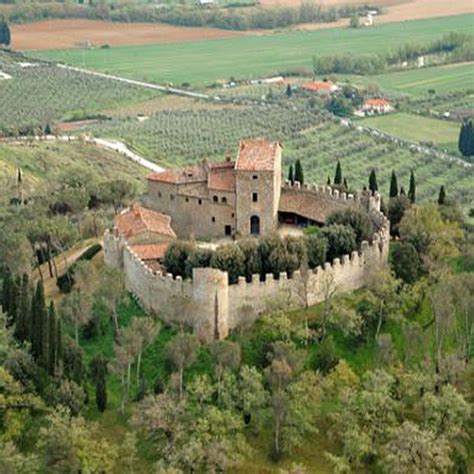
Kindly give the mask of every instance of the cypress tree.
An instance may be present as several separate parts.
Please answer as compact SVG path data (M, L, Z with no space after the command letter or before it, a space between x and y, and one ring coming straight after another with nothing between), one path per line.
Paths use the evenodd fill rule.
M398 188L397 179L394 171L392 170L390 185L389 196L391 198L396 197L398 194Z
M406 193L403 186L401 186L400 191L400 193L398 194L405 196L406 196Z
M55 347L56 351L56 367L61 375L62 371L62 365L63 351L62 336L61 319L57 317L56 326L56 343Z
M294 181L293 166L294 165L290 164L288 177L288 181L292 184L294 183Z
M468 123L467 127L466 150L466 156L470 157L474 155L474 132L472 120L471 119Z
M463 156L467 156L468 140L469 142L467 123L465 120L461 125L459 137L458 142L458 148L460 152Z
M342 174L342 170L341 166L340 161L338 161L336 167L334 182L335 185L341 185L343 181Z
M300 160L298 159L295 164L294 180L299 182L302 186L304 183L304 175L302 166Z
M17 322L15 330L15 335L18 340L21 341L29 340L30 338L29 330L31 323L30 316L31 312L30 291L30 287L28 274L24 273L22 278L20 291L18 313Z
M376 176L375 169L372 169L370 174L369 177L369 190L370 190L373 195L375 191L378 191L378 187L377 180Z
M9 314L10 310L10 301L11 293L13 282L13 278L11 273L9 269L7 269L3 280L2 287L2 293L1 304L2 308L5 313Z
M8 324L13 325L17 323L19 309L20 299L21 277L19 276L11 280L9 300L8 319Z
M101 354L96 360L94 366L93 374L92 374L95 381L95 396L96 404L98 409L101 413L105 411L107 404L107 399L106 376L107 370L104 358Z
M438 204L440 205L444 205L446 200L446 197L445 188L443 184L440 188L439 194L438 197Z
M44 329L46 317L46 313L43 284L40 279L37 285L35 293L32 302L32 323L31 334L32 352L34 357L37 362L41 362L43 359L44 333Z
M408 193L408 197L410 201L412 204L415 203L416 197L416 185L415 178L413 170L411 171L409 189Z
M54 375L57 364L57 359L56 348L57 342L56 337L57 327L55 308L53 301L52 300L49 307L48 318L48 346L49 350L48 361L48 371L50 375Z
M286 95L289 97L287 98L291 98L292 94L292 89L290 84L287 84L286 93Z
M343 185L346 190L348 189L348 185L347 180L345 177L343 180Z

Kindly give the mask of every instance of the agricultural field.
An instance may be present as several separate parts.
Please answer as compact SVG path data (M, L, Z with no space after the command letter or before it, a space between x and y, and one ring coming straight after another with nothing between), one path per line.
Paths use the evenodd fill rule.
M167 82L178 84L187 82L194 86L210 84L218 80L231 77L242 78L258 77L304 66L311 68L313 55L329 55L335 52L360 54L387 52L406 42L408 37L412 43L423 43L432 41L451 31L471 33L474 14L390 24L364 29L329 29L317 31L303 31L285 32L259 36L251 35L225 39L173 44L136 46L89 50L70 49L53 51L37 51L35 56L129 77L162 83Z
M177 166L205 158L222 159L227 152L234 153L241 138L260 136L277 140L285 140L297 134L302 130L315 126L323 120L320 109L310 107L304 102L297 103L293 102L271 103L263 105L241 106L189 110L167 110L156 113L143 122L134 118L109 120L84 131L102 137L122 139L139 153L166 166Z
M47 125L62 120L86 118L95 114L106 108L113 108L158 96L160 93L135 86L68 70L52 64L37 62L32 62L27 58L6 53L0 53L0 71L9 75L10 79L0 79L0 129L6 133L35 128L43 129Z
M15 186L18 168L22 171L23 185L26 195L36 191L44 191L45 185L50 181L62 175L66 172L89 174L94 177L99 177L103 180L123 179L134 182L138 190L144 186L143 177L147 175L147 170L118 154L114 152L102 149L92 145L75 142L65 143L26 142L19 144L0 144L0 191L0 202L4 199L3 191L7 194Z
M409 95L416 98L427 97L430 95L429 91L433 91L437 94L445 94L454 91L468 90L474 88L474 63L461 63L396 72L390 72L378 75L358 77L353 76L349 76L352 83L367 85L368 83L376 84L383 90L396 95Z
M415 170L417 185L417 196L420 201L433 200L437 195L441 185L445 185L448 196L457 200L467 214L474 201L474 169L459 161L450 162L401 147L383 139L379 139L333 123L326 122L322 126L301 134L293 139L285 141L284 154L286 168L297 159L301 160L305 173L306 182L325 183L328 177L333 179L337 160L341 162L344 177L346 177L350 188L356 190L368 185L368 177L371 170L375 169L380 190L384 196L388 196L390 175L392 170L396 172L399 185L408 190L410 171Z
M440 148L451 148L456 145L459 134L459 124L438 119L403 113L395 113L391 114L376 116L361 120L362 124L399 137L407 141L422 142L428 142L436 144Z

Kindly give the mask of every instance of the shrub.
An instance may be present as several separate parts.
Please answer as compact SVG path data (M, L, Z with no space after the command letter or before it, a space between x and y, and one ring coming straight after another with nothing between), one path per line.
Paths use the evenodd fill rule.
M235 244L229 244L219 247L213 254L210 262L212 267L228 272L229 283L236 283L239 276L243 275L244 271L244 265L245 257L239 246Z
M373 232L373 226L368 214L368 213L359 208L352 207L343 210L332 212L327 219L327 225L338 224L349 226L354 230L358 246L364 240L369 240Z
M326 257L328 246L328 241L322 236L320 232L316 232L306 236L305 239L306 248L308 263L309 268L315 268L318 266L323 266L326 261Z
M395 242L390 256L390 263L395 273L396 277L401 279L405 282L411 284L418 280L422 273L422 261L416 249L411 243L405 242Z
M334 258L340 257L343 255L348 254L357 249L356 237L354 231L351 227L340 224L332 224L322 229L321 235L326 238L328 243L327 258L328 261L332 262Z
M167 271L173 275L173 277L180 276L184 276L186 272L186 262L189 256L194 252L195 248L194 244L190 242L177 240L171 243L166 251L164 256L163 263Z
M336 349L334 341L332 336L327 336L321 343L317 349L315 355L315 369L319 370L322 374L326 374L337 365L339 360L336 353Z
M192 278L192 272L193 268L202 268L209 267L213 252L211 249L196 248L189 254L185 263L185 274L186 278Z
M261 268L258 251L258 247L257 240L253 238L248 238L237 241L237 244L242 251L244 255L244 275L247 281L251 281L253 273L254 274L260 273Z
M411 203L407 197L403 195L399 195L390 199L388 207L388 217L390 221L390 232L392 236L399 236L399 225L401 221L406 210L410 208Z

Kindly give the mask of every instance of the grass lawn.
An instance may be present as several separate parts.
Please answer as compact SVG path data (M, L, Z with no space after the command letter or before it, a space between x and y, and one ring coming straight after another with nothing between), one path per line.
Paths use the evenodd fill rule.
M36 52L36 57L50 59L133 78L142 79L158 82L172 82L176 84L188 82L194 85L208 84L217 80L232 77L256 77L266 74L277 73L291 68L303 66L311 68L313 55L331 55L337 53L351 53L356 54L388 52L408 42L417 44L432 41L451 31L464 32L468 33L472 31L474 14L388 24L371 28L351 29L338 28L315 31L300 31L261 35L252 35L235 38L202 41L191 43L181 43L124 47L90 50L75 49Z
M366 118L360 121L365 125L399 137L405 140L421 142L432 142L439 145L456 143L459 135L459 125L456 123L405 113L392 113L394 114L383 115Z
M438 94L445 94L454 91L474 89L474 63L463 63L403 71L370 76L349 76L351 81L358 84L364 84L373 83L378 84L381 89L396 94L406 94L418 97L429 97L428 90L433 90Z

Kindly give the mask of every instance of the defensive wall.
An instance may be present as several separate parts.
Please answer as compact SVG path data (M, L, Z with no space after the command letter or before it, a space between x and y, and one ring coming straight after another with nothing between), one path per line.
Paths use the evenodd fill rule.
M226 337L229 331L274 308L276 301L293 308L310 306L323 301L328 291L338 294L352 291L366 285L372 279L374 274L385 266L388 259L389 241L389 221L380 211L380 196L376 195L367 201L371 216L377 228L370 242L363 241L359 250L335 259L321 267L303 272L297 271L289 278L285 272L275 278L273 274L268 274L263 282L258 275L254 275L250 283L243 277L239 278L238 283L229 285L227 273L214 268L194 268L192 281L151 270L117 234L107 231L104 237L105 264L116 267L123 267L128 290L133 294L145 309L158 315L165 315L170 320L182 316L172 309L174 301L187 299L192 315L190 322L196 334L204 341ZM349 198L338 193L325 191L328 199L334 202L350 202L357 201L358 197ZM294 187L299 192L316 192L321 195L322 190L316 189Z

